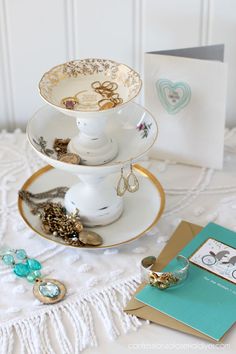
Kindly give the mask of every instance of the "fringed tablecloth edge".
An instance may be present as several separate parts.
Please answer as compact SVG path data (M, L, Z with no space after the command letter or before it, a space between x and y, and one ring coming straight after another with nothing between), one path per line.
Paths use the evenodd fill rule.
M5 354L11 353L15 346L16 341L20 342L21 350L22 353L32 353L55 354L52 341L50 339L49 329L54 332L57 345L64 354L70 354L79 353L83 350L89 347L96 347L98 342L94 322L94 310L103 324L110 339L115 339L121 334L120 332L126 333L130 331L135 330L143 324L137 317L126 314L123 309L140 283L140 275L136 275L117 282L102 289L85 291L80 294L72 295L60 303L53 305L44 305L42 309L37 310L33 313L20 318L3 322L0 326L0 353ZM66 316L73 329L75 341L75 346L73 346L66 332L66 327L63 323L62 316Z

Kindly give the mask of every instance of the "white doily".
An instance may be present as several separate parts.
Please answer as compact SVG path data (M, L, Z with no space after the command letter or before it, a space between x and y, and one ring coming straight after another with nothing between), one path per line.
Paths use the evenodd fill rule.
M143 257L151 254L158 255L175 228L182 219L205 226L208 222L213 221L236 231L236 129L226 131L225 142L225 164L223 171L215 171L211 169L186 166L166 161L147 161L142 164L153 172L161 182L166 192L167 205L164 215L157 226L147 236L129 245L103 251L90 251L68 249L62 246L48 242L37 235L25 225L17 210L17 193L26 179L35 171L43 166L43 162L36 156L26 141L25 134L18 130L11 134L1 131L0 139L0 242L14 248L25 248L30 257L38 259L43 265L43 273L64 282L68 289L68 295L64 301L56 305L46 306L39 303L32 295L32 286L23 279L16 278L10 269L0 263L0 353L5 354L15 352L16 346L22 353L43 354L73 354L81 352L85 348L99 345L99 332L104 330L112 340L123 333L136 329L143 323L136 318L126 315L122 309L139 283L139 262ZM101 326L95 329L94 314L100 318Z

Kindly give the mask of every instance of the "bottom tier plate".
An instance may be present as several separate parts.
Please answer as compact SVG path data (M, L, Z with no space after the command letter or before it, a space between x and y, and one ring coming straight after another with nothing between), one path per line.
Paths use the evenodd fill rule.
M126 192L124 196L124 209L123 213L119 219L113 223L105 226L93 227L90 229L100 234L103 239L103 245L96 247L80 247L80 249L99 249L115 247L135 240L142 236L148 231L157 223L163 212L165 204L165 195L162 187L160 183L154 175L146 169L139 165L133 165L139 180L140 186L139 190L135 193ZM33 193L38 193L60 186L65 186L69 187L78 181L77 177L67 172L56 169L50 166L46 166L33 174L23 185L22 189L27 190ZM63 240L55 236L46 234L41 230L39 218L31 213L26 203L19 198L18 203L19 212L28 226L38 234L48 240L70 247L74 247L63 242ZM119 175L113 175L114 183L119 179Z

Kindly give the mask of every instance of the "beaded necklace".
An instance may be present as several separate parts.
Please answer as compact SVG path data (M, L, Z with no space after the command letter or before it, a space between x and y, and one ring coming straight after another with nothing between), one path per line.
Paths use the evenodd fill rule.
M65 296L66 292L65 286L59 280L43 278L41 274L41 270L42 266L40 262L33 258L29 258L26 253L25 249L16 249L18 250L10 249L5 249L0 255L1 255L3 263L8 266L11 266L15 275L21 278L26 278L29 282L34 284L33 289L33 293L36 298L41 302L45 304L52 304L62 300Z

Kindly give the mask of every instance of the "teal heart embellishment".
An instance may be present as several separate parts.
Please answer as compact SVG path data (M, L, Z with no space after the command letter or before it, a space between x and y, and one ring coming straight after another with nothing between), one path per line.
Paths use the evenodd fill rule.
M182 109L187 106L190 101L191 97L191 89L190 87L187 83L183 82L175 82L175 83L167 79L159 79L156 83L156 87L159 98L162 105L166 111L170 114L176 114Z

